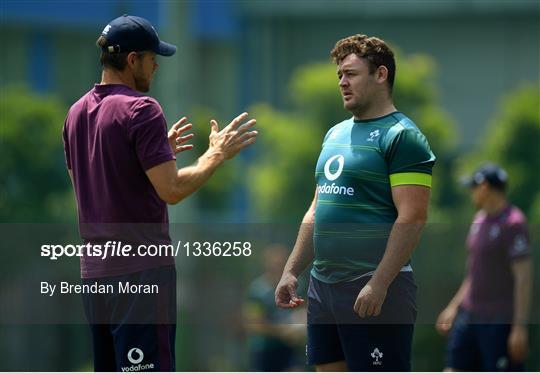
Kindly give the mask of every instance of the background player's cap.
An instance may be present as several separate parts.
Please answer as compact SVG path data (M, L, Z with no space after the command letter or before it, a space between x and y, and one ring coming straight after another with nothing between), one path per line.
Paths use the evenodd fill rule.
M149 21L143 18L135 16L124 15L111 21L104 29L101 34L107 41L106 45L102 47L102 51L111 53L130 52L138 52L148 50L164 56L171 56L175 53L177 48L173 45L160 40L156 31Z
M465 177L461 180L463 185L469 187L473 187L481 184L484 182L486 182L492 186L497 187L505 187L508 181L508 175L506 171L496 164L492 163L486 163L481 166L470 176Z

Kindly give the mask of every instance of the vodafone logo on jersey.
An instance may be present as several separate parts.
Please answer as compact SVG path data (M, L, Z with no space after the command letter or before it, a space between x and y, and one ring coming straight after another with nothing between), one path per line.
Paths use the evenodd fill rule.
M324 172L325 176L329 181L333 181L337 179L341 174L343 170L344 164L344 159L343 155L335 155L327 160L324 166ZM338 169L333 173L330 171L330 167L334 161L337 161L338 165Z
M345 159L343 155L339 154L331 157L325 162L324 169L324 175L328 181L334 181L338 179L342 173L344 168L345 163ZM336 185L335 183L329 184L325 183L322 185L318 185L317 189L319 194L333 194L353 196L354 194L354 188L350 187ZM335 163L337 163L337 168L334 172L329 168Z

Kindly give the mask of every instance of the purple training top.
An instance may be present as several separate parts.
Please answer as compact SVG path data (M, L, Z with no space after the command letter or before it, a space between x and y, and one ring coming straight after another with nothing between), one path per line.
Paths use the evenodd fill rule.
M483 211L478 212L473 220L467 240L469 254L468 259L468 276L470 280L470 287L462 303L462 308L481 316L491 316L511 321L513 313L513 292L514 282L511 267L512 261L531 254L528 231L525 216L516 206L508 205L498 216L489 216Z
M140 243L170 243L168 228L168 215L166 203L160 199L144 171L164 162L176 159L168 142L166 121L158 102L123 85L97 85L74 104L70 109L64 124L63 135L67 168L72 170L77 201L80 233L85 242L101 245L110 240L132 245L135 249ZM173 257L108 256L104 261L101 257L84 255L81 259L81 277L92 278L120 275L164 265L174 265Z

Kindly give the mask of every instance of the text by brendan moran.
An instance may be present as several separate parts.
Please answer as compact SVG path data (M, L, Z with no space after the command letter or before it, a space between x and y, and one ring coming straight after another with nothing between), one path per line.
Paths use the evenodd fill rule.
M59 294L159 294L159 286L156 284L134 284L127 281L113 284L100 284L97 282L90 284L74 284L64 281L55 284L47 282L41 282L41 294L52 296L58 291Z

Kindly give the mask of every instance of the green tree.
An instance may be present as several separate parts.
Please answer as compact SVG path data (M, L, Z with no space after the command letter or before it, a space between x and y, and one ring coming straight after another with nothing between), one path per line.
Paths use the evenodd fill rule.
M262 104L254 107L250 110L257 119L258 123L263 123L259 127L260 134L257 146L258 152L248 171L248 180L250 180L249 192L256 212L256 221L287 221L296 223L313 197L314 189L314 170L317 154L317 148L324 130L320 123L314 122L308 118L297 113L282 113L266 105Z
M0 99L0 120L1 124L0 141L0 172L3 176L0 182L0 221L8 222L69 220L75 216L74 199L64 160L62 140L62 127L67 109L57 98L37 95L22 87L2 88Z
M521 208L526 214L533 213L535 202L540 200L540 149L538 145L540 138L540 97L538 84L529 84L517 88L502 99L500 109L495 113L494 118L487 127L485 146L478 151L461 160L459 170L461 174L469 174L483 162L488 161L497 162L509 172L509 199Z
M536 197L531 207L531 209L529 217L532 225L540 228L540 193L537 193Z
M229 162L223 167L219 167L208 181L194 195L195 202L198 208L205 212L222 213L226 211L230 206L231 196L235 188L238 187L240 178L238 174L240 159L235 159L235 162ZM206 107L198 106L193 109L189 119L194 125L193 131L189 131L195 134L194 139L188 143L194 144L194 150L176 155L180 162L179 167L187 166L195 162L197 158L205 152L209 146L210 124L210 119L217 119L221 129L227 125L227 121L218 119L213 110Z

